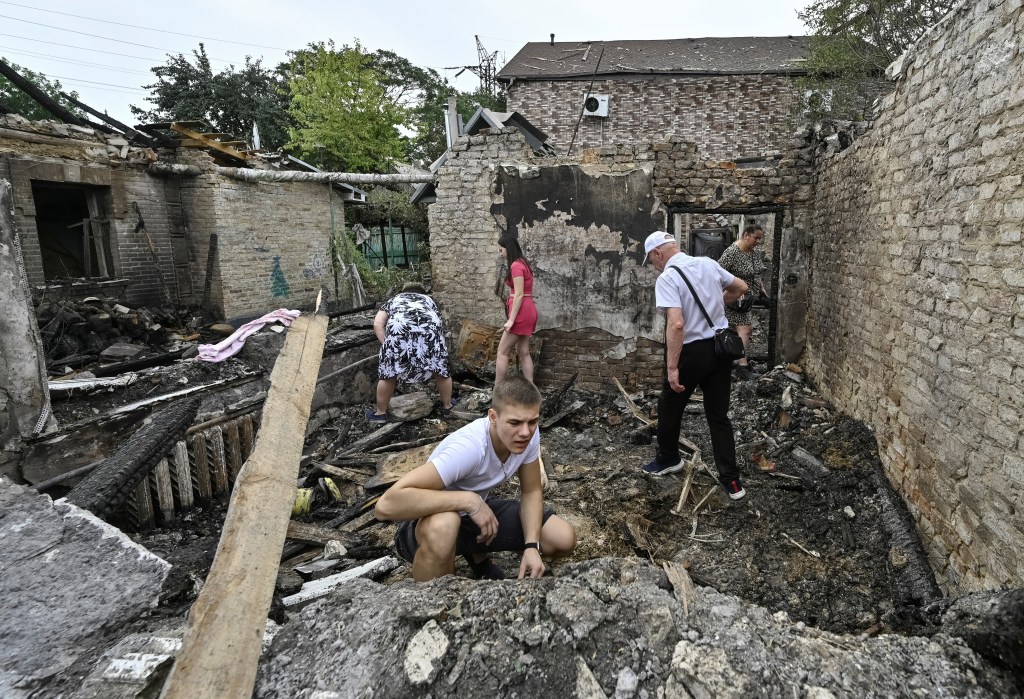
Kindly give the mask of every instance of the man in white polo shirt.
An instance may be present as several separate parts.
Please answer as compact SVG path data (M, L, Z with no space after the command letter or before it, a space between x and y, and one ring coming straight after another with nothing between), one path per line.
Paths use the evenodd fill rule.
M378 519L402 522L394 538L399 555L413 563L413 578L420 582L453 573L456 555L463 555L477 578L502 579L505 573L488 558L491 551L523 551L518 577L542 577L545 568L540 555L561 556L569 553L575 548L575 530L569 523L544 509L541 477L539 424L541 396L536 386L517 375L502 382L494 390L488 414L447 436L432 453L427 462L400 478L377 502L375 514ZM488 499L489 490L518 473L522 500Z
M733 500L743 499L745 493L736 461L733 430L728 415L730 399L732 359L718 356L714 347L715 330L728 326L723 307L747 291L747 283L725 270L711 258L690 256L681 252L673 236L658 230L645 239L645 264L650 263L660 272L655 289L656 306L666 317L666 380L659 399L657 440L658 446L655 460L642 467L645 474L659 476L680 471L682 467L678 446L682 416L688 400L698 385L702 391L704 408L721 485ZM698 295L711 322L707 321L693 295Z

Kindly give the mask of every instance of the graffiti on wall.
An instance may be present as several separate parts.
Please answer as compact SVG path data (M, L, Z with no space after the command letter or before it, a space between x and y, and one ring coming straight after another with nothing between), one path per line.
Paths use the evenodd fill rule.
M273 265L271 275L271 289L272 293L275 298L286 297L290 295L290 287L281 268L280 260L282 256L273 256Z

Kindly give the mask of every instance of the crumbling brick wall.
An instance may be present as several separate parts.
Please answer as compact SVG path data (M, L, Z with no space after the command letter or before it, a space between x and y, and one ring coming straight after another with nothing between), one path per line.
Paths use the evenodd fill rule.
M573 152L579 154L582 149L620 144L648 144L662 141L669 133L699 145L699 154L705 158L731 160L761 156L784 148L801 101L792 75L765 74L761 75L663 76L626 77L595 81L589 93L610 95L608 117L579 117L582 100L590 85L590 80L544 81L515 81L508 90L508 109L519 112L549 135L551 144L562 154L566 153L579 120L579 128Z
M330 256L330 233L333 207L334 225L341 231L344 226L344 205L338 194L330 198L328 185L313 183L242 182L209 172L194 178L181 178L182 201L186 211L195 252L193 263L193 283L198 298L202 298L206 281L210 234L217 233L218 245L211 285L211 304L224 318L233 319L255 316L278 307L294 308L314 301L322 284L333 290L333 274ZM192 155L191 162L209 170L213 162L204 154Z
M581 159L535 157L515 128L460 138L438 174L437 201L429 207L434 288L456 337L464 317L498 326L504 322L503 306L494 293L501 267L496 241L504 231L515 231L536 273L535 297L540 317L538 336L544 340L537 376L539 381L563 381L579 370L580 387L613 391L612 376L630 384L657 388L663 373L663 324L653 305L654 269L643 267L643 239L653 230L666 229L667 214L677 207L738 211L769 206L786 213L780 250L789 259L804 255L803 237L811 191L811 148L804 139L786 143L788 155L738 167L735 162L701 159L694 144L678 138L669 143L623 145L586 150ZM796 274L784 297L794 310L783 325L785 338L799 337L794 353L802 350L805 274Z
M80 150L69 146L63 158L55 157L60 149L52 148L47 153L36 156L31 153L33 144L24 144L19 155L0 158L0 176L8 177L12 184L16 225L21 238L27 276L31 285L37 289L45 284L43 265L36 225L36 210L31 182L85 185L102 188L105 214L110 222L110 247L115 277L128 283L76 284L75 294L79 296L94 294L120 296L126 303L134 305L159 305L165 302L165 296L155 272L157 264L169 270L171 259L167 236L167 217L161 182L138 167L113 167L108 163L84 157ZM131 204L137 203L156 250L159 263L155 262L144 235L134 232L138 218Z
M892 93L883 98L872 130L823 165L817 185L808 365L822 389L842 408L874 426L888 477L904 496L914 516L940 583L951 592L1024 584L1024 518L1020 515L1024 493L1024 276L1021 250L1024 213L1024 163L1021 159L1024 55L1019 41L1024 31L1024 11L1019 1L981 0L960 5L889 70L898 74Z

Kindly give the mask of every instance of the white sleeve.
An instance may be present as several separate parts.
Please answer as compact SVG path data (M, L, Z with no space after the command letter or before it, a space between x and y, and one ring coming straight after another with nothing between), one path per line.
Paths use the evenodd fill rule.
M673 271L667 266L663 273L658 277L655 287L655 294L656 306L659 309L674 308L682 308L679 285L681 282L677 272Z
M429 459L435 466L446 488L451 486L476 473L483 463L483 457L479 443L469 435L461 435L457 434L438 447Z

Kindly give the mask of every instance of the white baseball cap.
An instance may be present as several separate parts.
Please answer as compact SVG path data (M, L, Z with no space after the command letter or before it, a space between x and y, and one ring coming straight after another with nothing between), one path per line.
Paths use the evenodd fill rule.
M664 244L675 241L674 237L670 234L664 231L655 231L646 238L644 245L645 253L644 264L646 264L651 251Z

